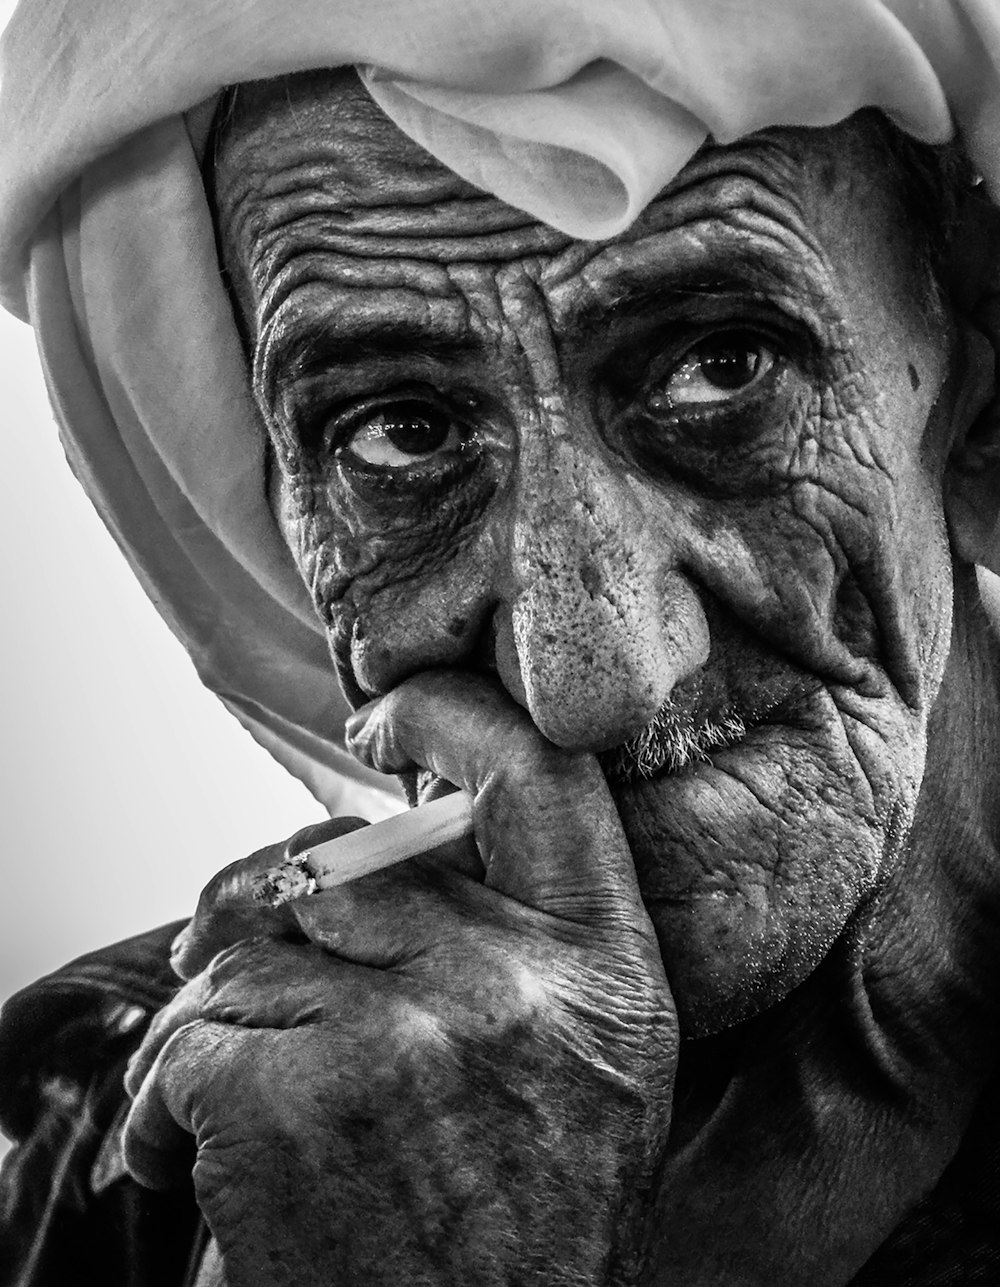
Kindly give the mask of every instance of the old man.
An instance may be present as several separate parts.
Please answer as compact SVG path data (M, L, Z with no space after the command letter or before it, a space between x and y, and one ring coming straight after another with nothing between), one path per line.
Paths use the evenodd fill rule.
M819 130L774 116L726 142L709 138L611 235L584 237L477 187L405 135L348 69L243 81L216 101L204 151L205 188L261 442L261 488L352 708L346 745L364 769L401 776L413 804L461 788L473 798L474 837L363 880L267 909L252 898L253 878L282 856L361 824L341 817L223 870L166 956L176 925L97 956L14 1000L1 1030L20 1146L4 1191L14 1282L41 1286L87 1267L112 1283L434 1283L903 1285L995 1282L1000 1266L994 1084L1000 1023L996 777L1000 737L1000 656L975 567L996 560L995 282L1000 223L960 140L931 147L872 109L838 113ZM313 744L220 683L236 712L296 766ZM74 211L80 223L113 216L106 175ZM225 642L229 664L245 666L246 641Z

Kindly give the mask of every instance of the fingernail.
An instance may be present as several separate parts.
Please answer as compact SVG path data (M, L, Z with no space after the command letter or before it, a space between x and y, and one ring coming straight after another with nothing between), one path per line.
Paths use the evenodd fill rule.
M139 1070L144 1066L139 1062L140 1051L136 1050L128 1059L123 1080L124 1088L129 1098L134 1100L144 1079Z
M378 703L376 699L358 708L345 722L345 737L349 746L353 749L356 744L363 742L364 738L364 731Z
M191 933L191 926L189 921L176 936L172 942L170 950L170 963L172 968L178 973L176 964L184 954L190 941Z

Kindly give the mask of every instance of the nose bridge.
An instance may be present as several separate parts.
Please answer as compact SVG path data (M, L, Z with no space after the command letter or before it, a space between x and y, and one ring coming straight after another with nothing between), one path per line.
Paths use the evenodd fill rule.
M554 592L556 582L570 580L601 594L605 590L610 561L625 552L625 529L639 518L636 507L630 505L626 487L617 481L596 450L589 450L566 430L567 413L560 407L543 430L522 443L518 483L518 518L513 537L513 565L521 588L542 595Z
M559 746L601 751L637 734L655 715L676 684L704 661L708 646L707 625L693 589L674 569L663 535L653 542L640 503L627 477L586 434L572 434L560 414L545 432L522 444L512 556L514 587L510 618L513 645L527 705L541 731Z

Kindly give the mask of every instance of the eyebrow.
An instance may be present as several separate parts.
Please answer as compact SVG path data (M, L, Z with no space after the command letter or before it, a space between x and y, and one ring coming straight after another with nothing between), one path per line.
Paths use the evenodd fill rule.
M338 327L325 320L295 327L268 346L266 357L267 380L273 393L279 396L295 386L334 372L373 364L406 360L441 365L480 355L483 351L482 341L473 335L411 322L373 318L352 322L349 327Z
M408 363L442 368L486 356L487 342L459 319L426 313L418 319L381 316L352 308L346 318L335 309L299 318L275 335L263 352L262 372L270 398L278 399L317 379ZM572 301L563 318L564 334L586 341L595 336L608 338L625 323L661 316L686 298L706 299L753 293L766 300L791 298L813 308L822 307L824 292L811 271L787 272L781 247L771 250L758 244L752 252L731 251L724 264L691 263L651 265L638 257L625 265L611 263L594 283L595 291L588 298Z
M648 314L658 314L688 298L693 300L751 293L766 299L793 297L814 307L823 299L823 293L811 274L801 271L794 276L784 271L781 256L761 254L759 250L752 255L735 257L721 269L687 267L673 274L668 267L641 281L629 280L631 275L611 271L598 287L599 293L572 310L572 325L586 333L605 332L623 321L634 320Z

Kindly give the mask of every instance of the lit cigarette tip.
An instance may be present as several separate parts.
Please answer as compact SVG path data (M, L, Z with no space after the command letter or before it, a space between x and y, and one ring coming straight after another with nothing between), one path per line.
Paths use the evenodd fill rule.
M467 793L460 791L383 821L322 843L278 864L255 878L251 887L254 900L275 908L318 891L349 882L472 833L472 801Z
M298 897L314 893L317 888L317 882L308 865L311 855L309 850L286 860L255 878L252 885L252 898L271 907L278 907Z

